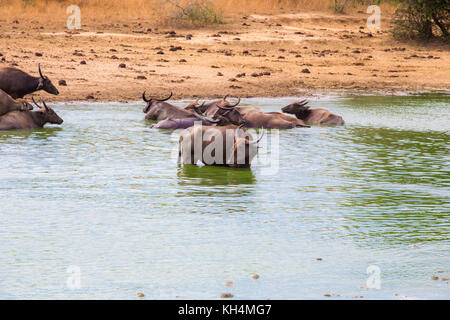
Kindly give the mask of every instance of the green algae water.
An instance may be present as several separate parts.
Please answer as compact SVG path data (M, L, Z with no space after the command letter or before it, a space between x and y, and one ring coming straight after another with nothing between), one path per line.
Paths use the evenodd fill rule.
M350 299L357 296L366 299L450 299L449 281L441 280L450 277L450 96L442 93L406 96L354 96L322 97L311 100L311 106L326 108L344 116L346 126L301 128L279 132L278 169L269 175L256 168L249 170L194 166L179 167L171 158L177 146L177 134L150 129L142 111L143 103L73 103L57 104L53 107L65 121L62 126L33 131L0 133L0 299L136 299L139 291L148 299L218 299L222 293L232 293L235 299L316 299ZM242 103L256 105L267 111L277 111L295 99L246 99ZM233 287L225 287L225 281L233 281ZM253 273L261 275L257 281L251 278ZM262 148L262 154L272 151Z

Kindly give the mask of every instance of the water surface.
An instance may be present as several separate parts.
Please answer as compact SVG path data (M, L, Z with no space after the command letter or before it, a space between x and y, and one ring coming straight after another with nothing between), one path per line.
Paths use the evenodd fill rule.
M358 297L394 299L416 298L433 299L450 299L449 281L431 280L429 276L450 277L450 99L448 95L429 94L403 97L366 96L324 97L311 100L312 107L322 106L342 115L347 123L344 127L317 127L280 131L279 166L274 174L268 174L256 166L250 170L190 166L178 167L171 157L177 145L177 134L152 130L143 119L142 103L81 104L71 103L55 105L55 109L65 121L62 126L33 131L0 133L0 200L0 298L63 299L135 299L137 292L144 292L148 299L214 299L229 291L238 299L291 299L324 298L324 294L336 294L335 299ZM287 99L247 99L243 104L255 104L268 111L275 111L294 100ZM380 289L366 290L369 265L380 269ZM68 269L72 265L81 269L81 288L67 287ZM261 156L270 156L273 149L261 148ZM234 287L224 287L225 281L234 281ZM262 276L257 281L250 277L253 272Z

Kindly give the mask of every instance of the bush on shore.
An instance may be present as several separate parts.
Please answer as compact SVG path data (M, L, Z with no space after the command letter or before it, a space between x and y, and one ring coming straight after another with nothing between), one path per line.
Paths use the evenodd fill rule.
M450 41L449 31L450 27L450 0L403 0L394 15L392 32L394 37L399 40L410 39L429 40L433 38L440 37Z

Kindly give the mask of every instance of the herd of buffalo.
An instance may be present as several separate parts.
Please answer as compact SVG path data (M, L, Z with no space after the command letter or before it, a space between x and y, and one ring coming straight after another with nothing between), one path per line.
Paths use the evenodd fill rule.
M228 101L226 96L222 99L206 103L192 102L184 108L168 103L173 94L164 99L148 98L144 92L142 97L146 105L143 110L146 120L157 121L151 128L172 130L179 129L185 129L180 136L179 151L180 159L185 164L194 164L200 161L208 165L222 165L236 167L250 167L251 162L257 151L257 145L264 133L255 141L244 128L273 129L287 129L317 125L344 125L342 117L322 108L312 109L308 106L306 100L295 102L283 108L281 112L265 112L255 106L239 106L240 100L233 104ZM33 98L32 100L37 109L33 110L34 106L22 98L27 95L42 90L55 95L60 94L48 77L44 76L38 65L39 77L34 77L16 68L10 67L0 68L0 130L28 130L42 127L46 124L62 124L63 120L43 100L40 107ZM225 146L221 156L209 161L194 153L193 145L194 137L208 135L208 131L215 131L210 141L215 141L220 134ZM202 144L202 149L208 148L209 142ZM200 122L203 126L194 126ZM237 152L242 148L245 152ZM227 132L234 132L231 136Z

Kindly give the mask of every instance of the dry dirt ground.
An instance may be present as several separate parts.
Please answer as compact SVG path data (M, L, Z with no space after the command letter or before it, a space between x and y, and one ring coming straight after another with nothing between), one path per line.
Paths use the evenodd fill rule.
M143 90L147 90L149 96L165 96L172 90L175 98L212 98L229 93L234 96L306 96L319 91L335 91L341 89L349 89L367 92L381 91L389 93L399 91L450 90L450 45L438 44L407 44L394 41L387 29L387 25L382 25L382 31L370 33L366 27L367 14L337 15L313 12L296 14L235 16L228 17L226 24L193 30L185 29L154 28L149 20L130 21L124 24L88 23L76 32L65 29L65 25L40 24L36 21L17 21L12 24L0 19L0 67L13 65L37 76L37 63L40 62L44 72L60 90L60 96L40 94L50 101L70 101L81 100L102 101L135 101L140 99ZM59 80L66 80L67 86L58 85Z

